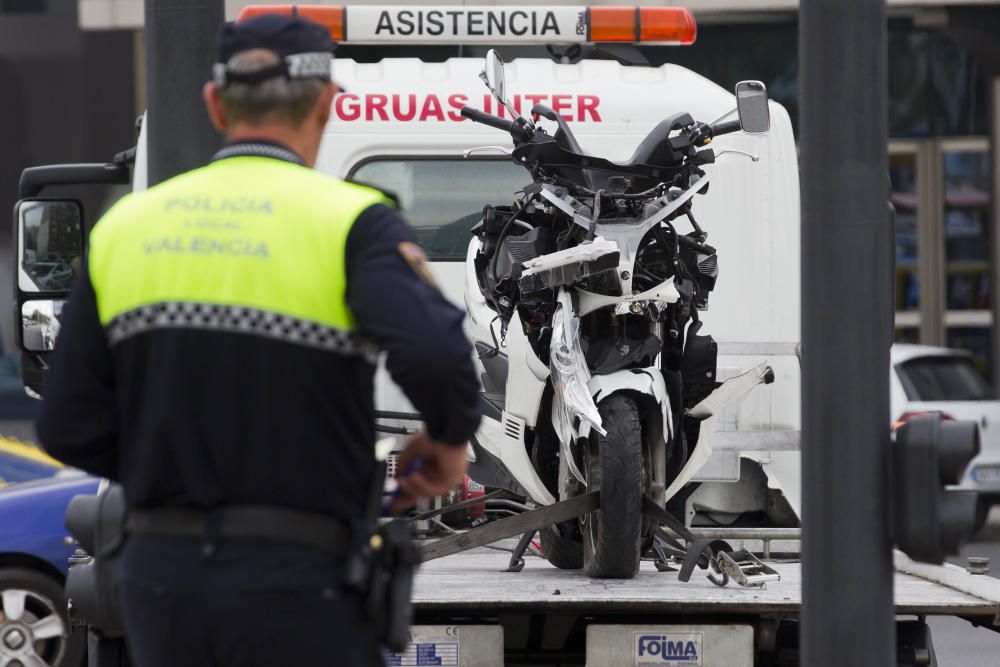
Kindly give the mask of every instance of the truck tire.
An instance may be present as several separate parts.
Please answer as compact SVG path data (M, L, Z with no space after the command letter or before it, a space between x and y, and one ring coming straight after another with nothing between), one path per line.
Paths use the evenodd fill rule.
M632 578L638 572L643 519L641 510L643 493L642 436L639 409L632 397L622 394L613 394L601 401L598 407L607 435L592 437L584 458L588 490L600 490L600 508L584 518L582 528L583 537L584 569L589 576L600 578Z
M539 532L542 551L549 563L559 569L576 570L582 568L584 562L583 545L578 536L566 536L559 531L573 530L572 525L567 526L570 522L544 527Z

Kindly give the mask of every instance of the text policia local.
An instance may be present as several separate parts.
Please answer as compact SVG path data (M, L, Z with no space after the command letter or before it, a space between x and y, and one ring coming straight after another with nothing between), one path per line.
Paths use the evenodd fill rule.
M334 114L338 120L347 122L358 121L444 121L462 122L467 120L460 115L461 109L470 103L483 111L502 117L509 117L509 113L488 94L479 99L471 100L467 95L459 93L448 95L404 93L390 94L369 93L361 95L343 92L334 99ZM601 100L597 95L563 94L515 94L510 103L520 114L527 115L535 104L541 103L549 106L569 122L602 122L599 108Z

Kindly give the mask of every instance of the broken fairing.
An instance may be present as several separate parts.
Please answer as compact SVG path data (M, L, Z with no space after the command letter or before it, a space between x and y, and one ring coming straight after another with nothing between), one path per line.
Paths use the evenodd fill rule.
M543 255L524 262L522 276L529 276L562 267L575 264L595 261L605 256L613 254L617 255L619 250L618 245L601 237L597 237L591 243L585 243L563 250Z
M519 282L522 293L526 294L576 283L589 276L615 269L619 263L619 251L616 243L598 237L592 241L537 257L524 262Z
M577 432L575 425L577 419L602 434L606 435L599 412L587 386L591 376L580 344L579 331L579 319L574 315L570 295L561 288L557 300L557 307L552 320L552 335L550 349L550 371L554 390L552 414L552 423L560 442L561 457L574 477L585 485L585 479L576 464L571 448Z
M666 490L666 500L670 499L682 489L709 460L713 451L712 442L715 432L715 416L719 414L726 405L746 395L756 386L770 383L774 378L773 372L765 361L756 367L738 376L728 379L716 388L710 395L685 412L687 416L702 421L698 440L688 460Z

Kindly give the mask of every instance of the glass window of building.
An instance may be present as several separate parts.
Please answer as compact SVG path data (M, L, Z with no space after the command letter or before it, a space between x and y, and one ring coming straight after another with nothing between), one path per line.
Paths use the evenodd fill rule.
M896 261L895 282L895 307L897 311L917 311L919 307L919 289L917 260L918 252L918 235L917 212L918 207L917 184L917 156L915 152L901 152L890 155L891 202L895 211L895 257Z
M946 306L948 310L989 310L991 306L989 268L990 249L992 242L990 224L991 211L989 154L984 151L945 151L942 156L944 195L943 203L946 269Z

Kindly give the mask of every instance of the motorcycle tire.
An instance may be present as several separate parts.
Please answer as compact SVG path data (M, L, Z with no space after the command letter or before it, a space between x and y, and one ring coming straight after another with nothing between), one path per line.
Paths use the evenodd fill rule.
M569 570L577 570L583 567L584 559L582 542L559 533L559 526L553 525L542 528L539 533L543 553L548 562L557 568Z
M589 448L585 454L585 473L589 490L600 490L600 508L589 514L582 522L584 569L589 576L597 578L632 578L638 572L641 554L643 477L642 435L639 409L634 399L624 394L613 394L600 402L598 407L607 435L592 437Z

